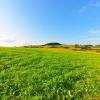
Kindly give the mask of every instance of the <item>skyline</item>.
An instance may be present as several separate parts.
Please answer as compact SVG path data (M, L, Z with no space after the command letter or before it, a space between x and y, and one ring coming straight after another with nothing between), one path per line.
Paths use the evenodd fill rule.
M75 1L71 0L0 0L0 46L16 46L32 44L43 44L49 42L56 42L74 44L78 43L79 44L100 44L100 12L99 14L100 6L100 0L83 0L85 1L79 0Z

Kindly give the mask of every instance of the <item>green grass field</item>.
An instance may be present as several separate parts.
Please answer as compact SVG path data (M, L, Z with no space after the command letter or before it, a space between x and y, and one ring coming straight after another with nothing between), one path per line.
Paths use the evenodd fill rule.
M100 55L98 54L91 54L65 50L50 50L42 49L22 48L2 48L1 46L0 51L0 100L100 100Z

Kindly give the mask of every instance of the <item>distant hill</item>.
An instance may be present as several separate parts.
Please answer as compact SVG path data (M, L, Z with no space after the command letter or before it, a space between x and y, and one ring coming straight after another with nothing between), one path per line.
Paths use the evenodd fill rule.
M62 44L55 42L50 42L52 43L48 43L44 45L50 45L48 46L55 45L62 45Z

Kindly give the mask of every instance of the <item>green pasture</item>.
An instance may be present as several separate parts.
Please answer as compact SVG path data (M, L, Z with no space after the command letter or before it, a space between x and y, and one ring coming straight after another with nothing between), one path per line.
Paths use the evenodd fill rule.
M100 100L100 55L98 54L93 54L83 53L75 51L61 50L48 50L40 48L36 49L30 48L5 48L1 47L0 50L0 100Z

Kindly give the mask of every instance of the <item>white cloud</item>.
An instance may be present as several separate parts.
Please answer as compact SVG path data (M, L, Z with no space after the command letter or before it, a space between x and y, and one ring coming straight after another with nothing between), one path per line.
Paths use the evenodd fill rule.
M100 38L93 37L95 38L86 38L80 39L79 44L100 44Z
M95 0L95 2L94 2L91 0L87 3L87 4L81 7L78 11L78 13L82 13L92 8L99 8L100 6L100 1L99 0Z
M80 40L82 41L100 41L100 38L84 38L82 39Z
M16 33L12 31L13 32L9 31L9 32L6 32L6 31L2 31L2 32L0 31L0 46L21 46L21 45L25 45L25 44L27 45L27 44L32 44L35 43L35 41L38 40L35 38L33 39L33 37L31 35L28 35L28 34L27 35L22 33ZM10 32L11 32L11 33Z
M80 44L100 44L100 36L99 38L100 34L100 29L95 29L93 30L93 29L88 31L84 34L87 34L87 37L85 38L81 38L79 41Z
M31 42L36 40L36 37L34 40L32 35L31 37L31 34L29 35L25 33L21 33L17 30L15 29L17 28L13 27L13 24L12 26L10 22L8 23L9 22L3 23L4 22L1 23L0 21L0 46L20 46L24 44L22 43L28 42L29 43L33 43Z
M100 34L100 29L95 29L97 30L92 30L88 31L88 33L93 34Z

